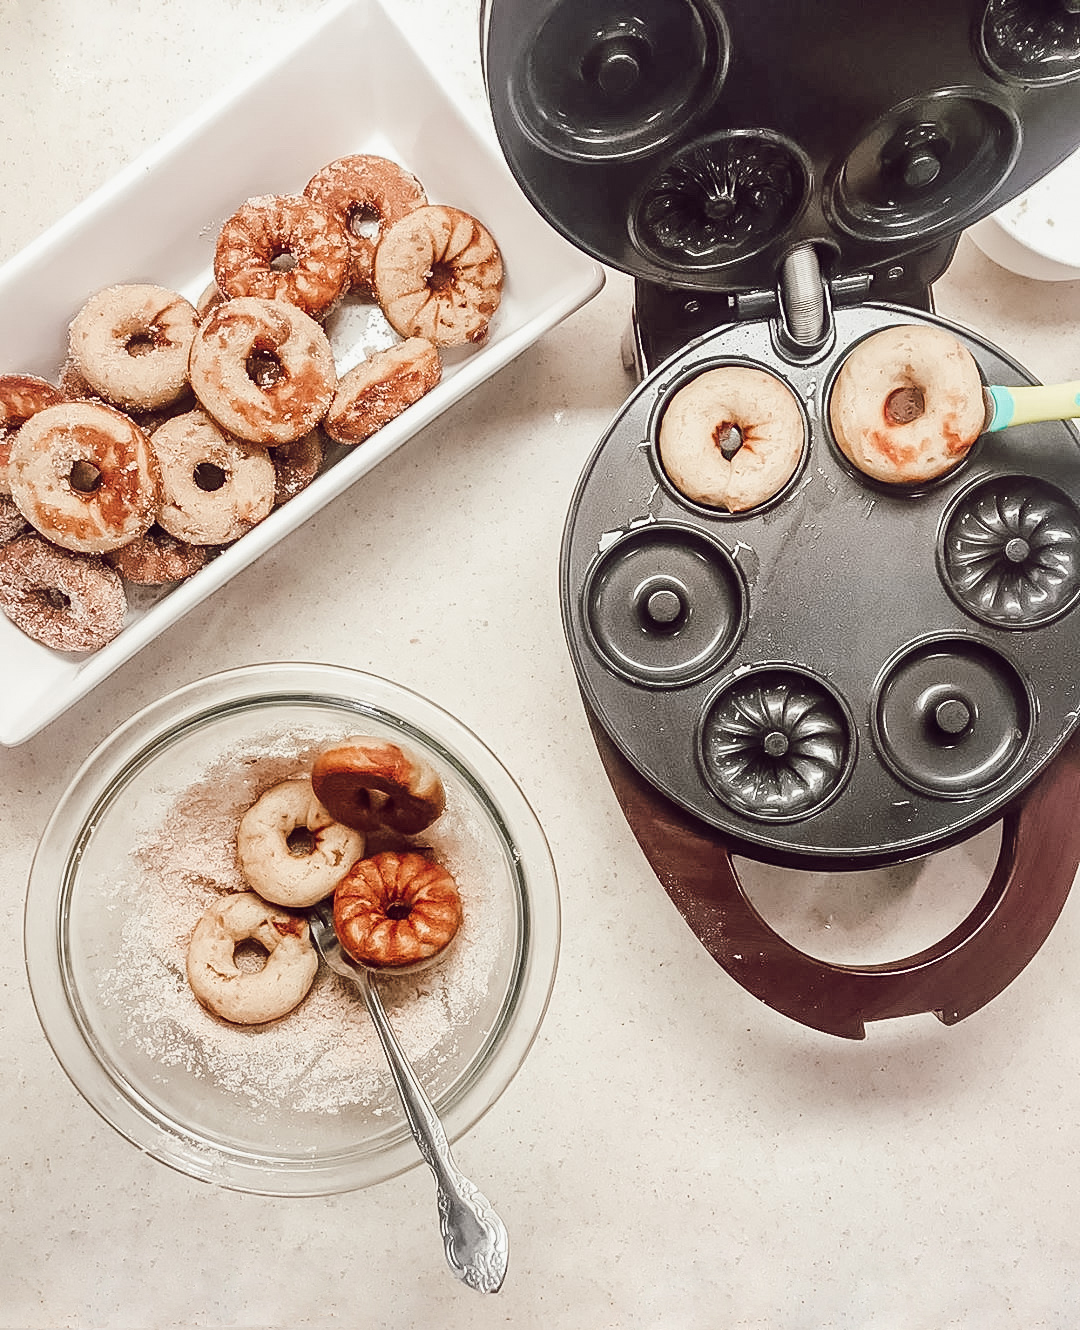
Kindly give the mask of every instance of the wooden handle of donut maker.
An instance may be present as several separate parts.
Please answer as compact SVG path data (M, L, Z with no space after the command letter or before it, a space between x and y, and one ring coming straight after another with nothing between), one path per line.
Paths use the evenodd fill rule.
M1001 853L986 890L966 919L935 945L896 962L863 966L831 963L808 956L780 937L760 916L744 893L725 837L657 792L617 750L586 704L586 710L602 762L632 831L667 893L702 944L731 977L767 1005L809 1027L841 1037L864 1038L867 1021L931 1012L949 1026L978 1010L1007 987L1039 950L1060 914L1080 861L1080 734L1076 735L1003 816Z

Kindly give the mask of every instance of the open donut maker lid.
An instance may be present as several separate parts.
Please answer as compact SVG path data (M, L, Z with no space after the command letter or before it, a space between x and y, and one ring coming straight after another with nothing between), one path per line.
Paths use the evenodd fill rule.
M955 470L918 490L876 484L847 464L830 432L827 407L833 380L856 342L891 323L945 325L970 349L987 384L1033 381L1003 350L933 315L930 285L948 264L962 229L1028 187L1076 148L1080 122L1080 0L973 0L866 7L850 0L806 6L673 0L494 0L483 13L485 73L496 129L509 164L535 206L580 248L635 277L635 360L644 377L595 450L573 495L561 556L561 597L567 639L600 753L632 828L673 900L716 960L756 996L810 1026L860 1036L865 1020L928 1010L954 1022L1000 992L1036 952L1059 914L1080 858L1078 684L1071 667L1080 639L1080 449L1073 425L1054 421L984 435ZM1003 817L1002 856L978 908L939 945L889 966L837 966L805 955L780 938L753 909L730 861L733 852L800 867L856 868L901 861L952 845ZM768 371L795 393L808 442L799 472L775 498L738 516L692 503L670 483L657 455L658 423L671 396L705 370L734 363Z

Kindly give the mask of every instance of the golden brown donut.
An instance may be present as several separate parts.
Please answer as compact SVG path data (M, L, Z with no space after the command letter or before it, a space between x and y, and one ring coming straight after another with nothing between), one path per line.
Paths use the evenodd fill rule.
M202 1006L228 1022L247 1025L260 1024L280 1018L296 1007L309 991L319 965L306 920L272 906L251 891L228 895L213 904L198 921L189 943L186 968L189 985ZM250 940L267 952L264 966L249 971L237 964L237 947Z
M247 442L274 446L295 441L312 430L323 419L336 387L337 377L331 346L321 326L293 305L282 301L245 297L230 300L214 308L193 338L190 363L190 382L199 402L224 430Z
M64 393L48 381L32 375L11 374L0 376L0 494L10 494L8 467L11 444L17 431L30 417L46 407L65 401Z
M126 582L143 586L158 586L182 581L205 565L208 555L206 548L178 540L155 523L146 533L114 551L108 552L104 557L107 563L117 571Z
M174 290L151 284L112 285L92 295L72 321L69 331L69 352L73 368L81 375L93 392L110 403L128 411L155 411L177 400L187 388L189 350L198 319L194 306Z
M260 446L244 444L226 434L205 411L197 409L166 421L150 436L161 474L161 504L157 520L163 529L178 540L201 546L224 544L239 538L268 515L273 505L276 477L268 451Z
M402 834L415 834L433 823L441 814L445 805L445 792L440 777L422 758L387 740L368 736L355 736L319 754L313 765L311 780L316 797L337 821L361 831L384 827Z
M384 229L427 201L423 186L415 177L391 160L373 154L351 154L332 161L315 174L304 189L305 195L321 203L330 210L343 228L350 250L349 280L351 289L359 295L370 296L374 293L374 256L380 235Z
M963 343L948 330L931 325L895 325L873 334L856 345L843 364L832 389L829 405L830 424L839 449L858 470L876 480L890 484L921 484L948 472L963 459L985 427L986 410L982 379L976 362Z
M128 606L120 576L99 557L76 554L57 547L33 533L16 537L0 547L0 608L16 627L35 640L55 650L77 652L98 650L121 631Z
M338 443L352 444L363 441L431 390L441 379L441 362L437 348L424 338L411 338L375 353L346 373L340 380L323 424L326 433Z
M726 365L699 374L672 396L661 416L658 444L660 460L671 483L690 500L713 508L742 513L775 496L795 474L804 451L806 433L802 414L792 391L774 374L748 366Z
M213 268L216 284L227 298L246 296L285 301L297 306L313 318L321 318L335 305L347 289L350 251L344 228L330 209L306 195L265 195L247 200L223 225L216 246ZM278 267L284 257L289 262Z
M158 514L160 473L148 437L127 415L101 402L75 401L47 407L30 418L17 433L10 450L9 469L12 498L35 529L61 547L78 552L101 553L118 548L148 530Z
M355 863L337 887L334 898L334 927L343 948L354 960L371 967L390 969L416 965L440 954L454 938L462 922L462 906L456 884L447 869L418 853L386 851Z
M403 337L422 337L441 347L482 342L501 299L503 272L502 258L493 237L476 218L458 208L428 204L414 210L388 228L377 247L375 261L375 287L377 299L392 327Z

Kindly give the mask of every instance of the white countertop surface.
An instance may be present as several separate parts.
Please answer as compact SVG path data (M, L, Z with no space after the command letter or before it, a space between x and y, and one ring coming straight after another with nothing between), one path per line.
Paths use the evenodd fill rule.
M951 1029L927 1015L869 1027L865 1041L846 1041L807 1030L751 998L706 954L653 875L628 829L591 742L561 630L557 584L558 548L573 486L588 455L632 385L618 354L630 307L630 282L614 273L600 295L119 670L78 706L21 747L0 751L0 921L9 944L0 956L0 1186L0 1327L469 1327L921 1330L1073 1327L1080 1302L1080 1230L1072 1218L1080 1170L1080 1078L1076 1064L1080 898L1074 895L1037 958L994 1002ZM488 1300L453 1282L443 1263L427 1169L333 1199L278 1200L238 1194L191 1180L142 1155L96 1116L69 1083L39 1031L20 953L23 892L36 841L55 802L85 754L135 710L176 686L233 665L289 659L345 663L395 680L433 699L475 729L517 778L546 828L560 876L564 915L560 970L547 1018L523 1069L498 1103L455 1147L459 1161L494 1201L511 1233L511 1269L502 1292ZM318 9L318 0L122 0L0 0L0 258L7 258L248 66L287 43ZM935 940L980 892L995 857L992 833L918 867L836 880L759 873L761 894L800 941L888 960L891 948ZM1030 283L991 265L966 238L937 290L938 309L996 341L1045 382L1080 377L1080 285ZM458 94L484 114L473 0L396 0L393 11Z

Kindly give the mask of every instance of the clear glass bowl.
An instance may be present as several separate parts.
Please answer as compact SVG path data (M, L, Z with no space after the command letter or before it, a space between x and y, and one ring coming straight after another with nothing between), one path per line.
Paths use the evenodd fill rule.
M553 863L542 828L512 777L473 733L431 702L380 678L329 665L276 664L239 668L184 687L138 713L89 757L58 804L43 834L31 871L24 924L28 976L39 1019L58 1059L81 1094L113 1127L148 1154L192 1176L239 1190L275 1195L321 1195L368 1186L410 1168L419 1160L365 1010L352 988L322 965L309 998L281 1021L257 1027L232 1027L202 1011L184 975L187 935L211 898L239 886L231 843L237 813L269 785L294 773L318 746L359 732L387 736L425 755L445 780L447 811L423 836L459 879L466 919L446 961L421 975L380 980L391 1020L453 1139L473 1125L509 1085L539 1030L555 978L561 910Z

